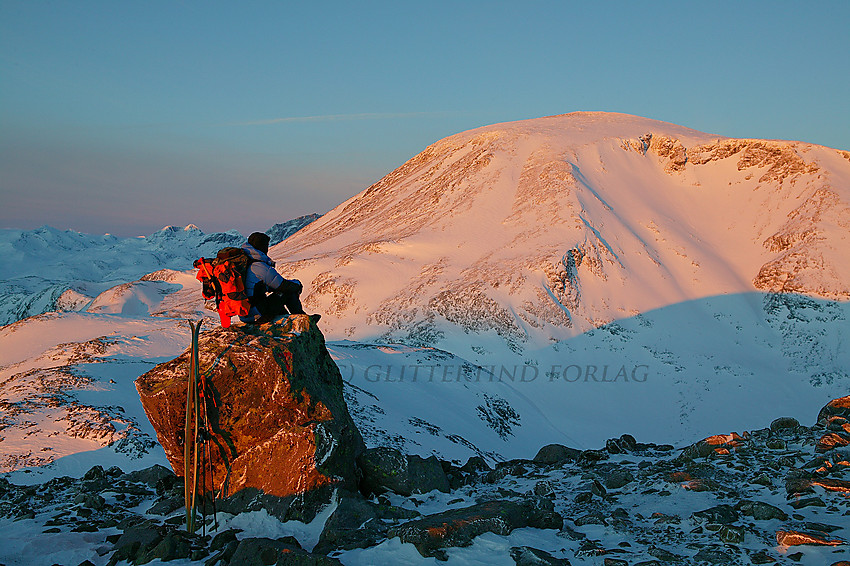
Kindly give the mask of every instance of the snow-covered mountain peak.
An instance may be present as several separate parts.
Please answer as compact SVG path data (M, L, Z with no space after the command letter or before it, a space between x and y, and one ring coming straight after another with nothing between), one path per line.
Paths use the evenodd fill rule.
M729 293L791 291L826 298L850 298L850 262L845 251L850 211L850 163L843 152L800 142L724 138L655 120L620 114L583 112L481 127L440 140L364 191L271 251L282 270L312 284L305 301L312 309L333 314L332 335L418 341L417 336L445 336L460 328L464 332L494 331L510 345L543 345L621 318L686 301Z
M174 233L181 232L181 231L185 232L196 231L201 232L200 228L193 224L189 224L184 227L182 227L171 225L166 225L157 232Z

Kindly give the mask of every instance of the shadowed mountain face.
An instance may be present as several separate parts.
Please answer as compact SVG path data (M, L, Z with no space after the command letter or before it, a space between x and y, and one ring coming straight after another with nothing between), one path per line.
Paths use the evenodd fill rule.
M399 341L415 345L436 345L482 361L482 353L508 349L519 356L619 319L685 301L729 293L788 292L841 301L850 298L850 257L847 236L850 225L850 153L797 142L727 139L652 120L618 114L578 113L491 126L458 134L435 143L389 175L272 250L281 271L307 283L305 305L331 316L325 324L330 337Z

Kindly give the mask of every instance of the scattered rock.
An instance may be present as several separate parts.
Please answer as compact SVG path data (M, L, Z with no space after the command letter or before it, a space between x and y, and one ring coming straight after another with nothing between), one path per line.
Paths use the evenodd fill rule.
M562 529L564 520L553 509L551 502L547 504L544 499L517 501L491 501L464 508L451 510L417 519L389 529L388 536L393 537L397 536L404 542L412 543L423 557L444 557L443 548L470 545L473 538L486 532L491 532L505 536L517 528L530 527L545 529Z
M730 524L738 520L738 513L733 507L723 504L693 513L692 517L701 521L725 525Z
M792 417L781 417L772 421L769 428L771 432L788 431L793 431L797 429L800 425L799 421Z
M736 509L746 516L751 516L756 520L766 520L777 519L782 521L787 520L788 516L784 511L772 505L766 503L755 501L741 501L736 505Z
M266 538L248 538L240 541L234 553L230 559L230 564L242 566L325 566L342 565L339 560L319 554L308 553L290 540L278 540Z
M721 547L707 547L698 551L693 557L695 562L707 562L713 564L721 564L723 565L736 564L735 556L729 551Z
M338 499L314 549L307 553L294 538L238 540L236 529L217 533L214 538L188 534L182 528L182 480L165 468L157 467L124 474L116 468L93 467L80 479L60 477L41 485L17 486L0 477L0 518L41 520L35 533L101 532L97 563L128 564L178 560L210 566L245 564L338 564L334 552L368 548L396 536L415 545L421 555L447 559L446 548L469 545L477 535L488 532L503 536L520 527L555 529L560 544L542 550L528 546L513 546L509 552L515 564L569 564L564 554L572 552L580 562L618 566L657 566L661 564L758 564L806 562L814 551L798 552L804 545L844 546L842 533L847 506L845 496L850 490L850 448L837 448L813 457L818 434L780 418L772 426L741 437L740 446L723 455L709 450L704 460L664 454L649 445L634 445L635 462L624 456L609 458L610 450L577 452L557 465L517 459L491 466L478 456L459 468L453 463L407 456L392 450L365 451L360 465L365 470L375 453L380 465L365 475L390 477L393 493L367 500L359 491L348 491L332 485L280 498L251 487L216 502L219 511L234 513L263 509L282 520L310 521L325 506ZM640 509L676 509L681 496L717 503L691 515L691 526L678 515L656 512L644 517ZM411 496L439 476L462 479L450 495ZM433 510L441 501L466 507L423 516L407 507ZM781 455L770 451L769 444L776 439L786 443ZM830 415L827 426L844 426L845 416ZM653 545L659 543L675 544L682 556ZM568 528L554 506L572 518ZM793 552L774 549L773 540L781 546L796 547ZM121 534L105 536L104 529L115 527ZM777 488L784 480L787 504ZM655 559L635 562L633 557L648 555ZM416 472L417 464L428 465L426 472ZM705 493L684 495L681 488ZM638 497L644 502L640 508L632 505ZM795 509L790 519L785 509Z

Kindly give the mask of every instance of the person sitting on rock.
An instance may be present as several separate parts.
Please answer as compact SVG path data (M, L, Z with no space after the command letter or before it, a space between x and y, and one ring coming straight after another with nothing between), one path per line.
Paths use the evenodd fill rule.
M242 248L252 261L249 265L245 280L246 293L252 306L247 316L239 318L244 322L267 322L285 314L305 314L300 301L300 294L303 288L299 280L288 280L282 277L274 268L275 262L267 255L270 239L265 233L255 232L248 239ZM321 315L311 315L315 323Z

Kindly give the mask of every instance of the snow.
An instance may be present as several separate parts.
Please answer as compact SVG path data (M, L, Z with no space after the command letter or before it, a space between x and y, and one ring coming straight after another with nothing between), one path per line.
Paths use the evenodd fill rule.
M0 522L0 529L3 533L3 543L0 558L6 566L51 566L55 564L75 565L97 557L96 550L93 557L92 549L102 547L105 551L109 551L109 545L104 543L104 535L100 532L90 533L78 532L43 533L43 521L31 519L15 521L3 518ZM107 555L96 566L103 566L108 562Z
M629 137L654 132L656 138L676 136L686 144L719 145L723 139L636 117L587 114L489 126L442 140L416 158L380 182L271 251L282 270L290 270L303 280L335 283L306 289L307 301L319 309L334 309L335 318L326 325L330 336L372 340L386 333L401 340L407 327L396 329L392 318L378 325L374 315L387 303L398 304L418 322L434 309L435 291L516 279L504 299L519 313L524 302L539 300L534 288L543 263L557 261L569 250L580 246L593 255L595 270L579 265L578 281L584 301L572 312L573 328L548 327L527 331L527 341L538 344L552 338L570 338L605 321L698 298L756 291L752 281L773 255L763 241L781 228L795 208L825 182L826 172L770 185L758 182L767 167L739 169L743 151L670 173L662 157L622 149ZM792 143L788 152L831 163L830 178L846 177L847 164L837 159L834 150ZM829 264L840 272L837 285L846 291L846 251ZM408 286L430 267L435 271L424 294ZM840 251L845 232L830 230L831 249ZM612 285L623 285L622 292L611 294ZM432 344L453 351L450 344ZM831 187L846 192L847 184Z
M337 508L337 502L335 498L332 503L321 510L312 522L306 523L294 520L282 522L272 516L265 510L246 512L235 515L221 512L217 514L217 519L220 525L218 530L222 531L230 528L241 529L242 533L237 534L237 538L241 540L250 537L262 537L276 539L288 536L294 537L305 550L312 551L316 545L328 519Z
M59 310L77 310L102 292L122 283L127 283L156 270L171 269L180 271L190 269L193 261L199 257L212 256L222 247L242 245L244 237L234 230L223 233L204 234L197 226L189 225L184 228L168 226L149 236L137 238L121 238L109 235L99 236L84 234L71 230L61 231L46 225L31 231L0 229L0 324L7 324L23 318L54 310L58 304L70 306ZM279 241L316 219L319 215L310 215L275 225L269 232Z
M458 462L480 454L490 461L532 457L541 446L555 442L578 448L599 448L608 439L629 432L639 441L685 445L710 435L762 428L777 416L792 416L807 424L826 401L846 394L850 381L848 334L850 160L831 149L795 142L731 140L648 119L614 114L582 113L485 127L441 140L381 181L271 248L283 276L303 280L305 309L323 314L320 326L345 382L346 401L369 446L395 446L406 452ZM0 327L0 392L2 427L0 466L14 484L39 483L61 475L80 476L94 464L132 470L167 462L140 405L132 380L152 366L181 354L189 345L188 318L218 324L216 314L206 309L190 266L193 259L242 240L236 232L206 236L192 225L131 240L44 228L28 231L0 231L0 289L8 325ZM94 540L86 533L42 534L37 520L1 521L4 543L0 561L7 564L78 563L90 557ZM512 564L507 550L520 544L555 550L577 545L547 532L524 528L506 537L482 535L471 548L449 549L449 564ZM314 546L329 511L309 525L279 522L261 513L220 518L254 537L294 534L307 548ZM371 549L347 551L338 556L345 564L428 564L412 546L393 538ZM790 295L773 295L762 268L775 265L794 286ZM677 170L663 140L679 140L691 159ZM705 502L695 493L682 499L686 517ZM447 502L434 493L421 509L445 509ZM744 149L726 155L716 149L739 141ZM789 244L781 250L765 243L773 240ZM632 493L631 504L639 507L642 495ZM284 225L275 227L282 237L292 232ZM646 500L656 510L666 503Z

